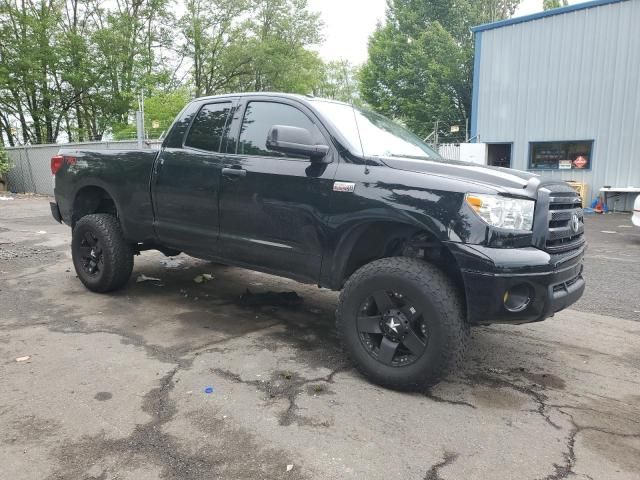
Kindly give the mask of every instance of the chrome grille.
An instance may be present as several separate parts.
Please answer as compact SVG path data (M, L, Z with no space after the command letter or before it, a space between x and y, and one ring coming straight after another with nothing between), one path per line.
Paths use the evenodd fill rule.
M568 184L565 188L559 185L554 185L553 189L550 193L549 198L549 205L548 228L545 246L547 251L553 253L558 253L567 251L581 247L585 243L584 236L584 216L579 195Z

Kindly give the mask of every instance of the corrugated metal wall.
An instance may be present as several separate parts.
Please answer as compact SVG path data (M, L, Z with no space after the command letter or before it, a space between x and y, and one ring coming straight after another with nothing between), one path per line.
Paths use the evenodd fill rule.
M13 166L8 175L8 186L10 191L21 193L31 193L53 195L53 180L50 167L50 159L62 148L95 149L134 149L138 147L136 141L108 141L103 142L95 142L64 144L29 145L22 147L9 147L5 149ZM144 144L146 148L159 149L160 142L156 141L149 141Z
M623 187L640 185L640 0L630 0L556 15L476 33L482 35L479 65L480 73L477 94L477 133L481 142L513 142L512 167L526 171L529 159L529 141L594 140L591 171L535 171L547 178L579 181L589 184L588 197L592 198L603 185Z

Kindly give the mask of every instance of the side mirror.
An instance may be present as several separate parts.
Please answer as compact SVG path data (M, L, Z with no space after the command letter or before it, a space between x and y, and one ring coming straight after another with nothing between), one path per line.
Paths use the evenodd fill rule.
M269 131L266 144L268 149L289 154L309 157L312 162L323 163L329 163L325 160L329 150L329 146L321 144L314 144L311 133L307 129L297 127L282 125L273 125Z

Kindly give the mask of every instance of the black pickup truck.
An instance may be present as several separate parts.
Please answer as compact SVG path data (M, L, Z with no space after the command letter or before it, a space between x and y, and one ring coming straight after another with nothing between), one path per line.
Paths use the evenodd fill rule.
M348 354L358 369L374 382L396 389L422 389L437 382L461 360L472 325L498 323L518 324L541 321L577 301L583 293L584 224L580 197L566 183L545 183L531 173L444 160L416 136L382 116L338 102L296 95L259 93L216 96L193 100L179 115L158 150L89 150L63 149L51 161L57 202L50 204L54 218L72 227L72 257L79 279L92 291L106 292L123 287L131 276L134 254L154 248L170 256L182 252L195 257L266 272L341 291L337 312L337 329Z

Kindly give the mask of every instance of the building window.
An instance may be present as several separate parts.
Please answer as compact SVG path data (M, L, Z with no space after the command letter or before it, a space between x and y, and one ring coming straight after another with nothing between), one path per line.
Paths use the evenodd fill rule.
M591 168L593 141L590 140L586 141L564 141L542 142L530 142L529 163L529 169L562 170L587 170Z

